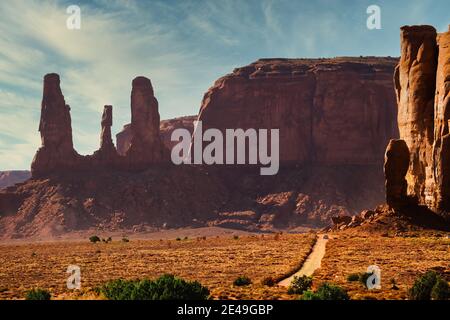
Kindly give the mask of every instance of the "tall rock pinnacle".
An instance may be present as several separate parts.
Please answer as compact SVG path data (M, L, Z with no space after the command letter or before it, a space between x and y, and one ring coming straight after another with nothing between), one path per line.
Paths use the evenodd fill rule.
M34 176L53 171L58 170L67 165L69 166L76 161L77 155L73 147L70 108L65 102L64 97L60 88L60 80L58 74L47 74L44 79L43 97L41 107L41 117L39 127L42 142L42 146L37 152L31 166L32 174Z
M440 212L449 218L450 206L450 126L450 31L438 35L432 26L403 26L401 30L401 58L394 77L398 104L398 117L400 136L406 143L410 152L410 161L406 179L408 183L408 196L417 199L418 203Z
M131 144L126 154L129 159L130 164L133 168L146 166L153 163L159 163L162 159L162 146L159 129L160 119L158 108L158 102L154 95L153 89L150 79L143 77L137 77L132 82L131 105L131 129L132 133Z

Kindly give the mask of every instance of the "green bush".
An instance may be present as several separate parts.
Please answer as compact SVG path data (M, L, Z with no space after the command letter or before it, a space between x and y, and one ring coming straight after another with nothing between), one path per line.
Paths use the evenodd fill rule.
M269 286L270 287L274 286L276 282L274 278L269 276L270 277L267 277L262 280L262 284L265 286Z
M26 296L25 299L28 300L49 300L51 299L51 295L47 290L36 288L37 289L33 289L26 292Z
M327 283L323 283L317 290L316 292L309 290L303 293L302 300L349 300L349 297L346 291L340 287L332 284Z
M347 277L347 281L352 282L359 281L361 275L358 273L351 273L353 274L349 274Z
M232 283L236 286L243 286L250 285L252 283L250 278L246 276L240 276Z
M409 299L414 300L431 300L431 293L436 283L440 277L435 271L428 271L423 275L418 278L408 292Z
M434 300L449 300L450 298L450 288L448 282L443 279L439 277L438 278L435 284L432 289L431 294L431 299Z
M290 285L288 290L288 294L303 294L304 291L306 291L311 288L312 284L312 277L311 277L304 275L300 277L296 276L295 276L292 281Z
M206 300L209 296L209 290L198 282L197 281L189 282L171 275L164 275L155 280L137 280L133 281L121 280L117 280L111 281L102 286L99 290L105 297L111 300Z
M93 243L100 242L101 240L98 236L94 235L95 236L91 236L89 239L89 241Z

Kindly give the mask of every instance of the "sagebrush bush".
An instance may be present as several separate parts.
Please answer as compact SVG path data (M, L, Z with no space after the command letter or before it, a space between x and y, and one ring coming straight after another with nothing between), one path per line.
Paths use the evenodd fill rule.
M450 289L448 284L439 274L434 271L430 270L416 280L411 288L409 289L408 294L409 299L414 300L446 300L450 299Z
M48 290L37 288L27 291L26 294L25 299L28 300L49 300L51 299L51 295Z
M304 291L306 291L311 288L312 284L312 277L311 277L304 275L299 277L297 276L294 277L288 289L288 294L303 294Z
M91 236L89 239L89 241L93 243L100 242L101 240L98 236L94 235L95 236Z
M349 297L346 291L342 288L336 285L331 284L327 283L324 283L314 292L310 290L304 292L301 298L303 300L349 300Z
M413 285L408 292L409 299L414 300L431 300L431 292L438 279L438 274L434 271L428 271L423 275L416 279Z
M250 278L246 276L239 276L238 278L234 280L233 284L236 286L243 286L250 285L252 283Z
M435 284L432 289L431 294L431 299L434 300L449 300L450 298L450 287L447 281L439 277L438 278Z
M262 280L262 284L265 286L269 286L270 287L274 286L276 281L275 280L274 278L269 276L270 277L267 277Z
M360 277L360 274L358 273L351 273L353 274L349 274L347 277L347 281L352 282L359 281Z
M102 286L99 290L105 297L111 300L204 300L208 299L210 293L208 289L196 281L190 282L168 274L160 277L154 280L117 280L111 281Z

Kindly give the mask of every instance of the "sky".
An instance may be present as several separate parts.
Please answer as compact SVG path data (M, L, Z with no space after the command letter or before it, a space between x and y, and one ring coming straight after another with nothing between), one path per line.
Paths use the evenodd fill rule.
M67 104L71 105L72 125L75 149L81 154L90 154L99 147L100 122L103 106L110 104L114 107L113 134L119 133L123 125L130 122L130 102L131 80L140 74L151 79L159 105L161 119L197 114L204 94L215 80L237 67L246 65L260 58L281 57L285 58L352 56L399 56L399 29L402 25L431 24L440 32L446 31L450 22L450 0L390 0L386 1L346 0L161 0L135 0L53 1L16 0L0 2L0 170L28 169L35 152L40 145L38 126L42 93L42 79L45 74L56 72L61 76L61 87ZM69 30L65 24L69 16L66 9L71 5L77 5L81 10L81 29ZM366 11L371 4L380 7L381 29L369 30L366 25L369 15Z

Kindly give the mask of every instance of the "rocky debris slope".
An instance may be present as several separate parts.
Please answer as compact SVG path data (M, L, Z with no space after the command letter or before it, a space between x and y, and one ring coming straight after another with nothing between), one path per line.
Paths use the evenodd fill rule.
M440 34L431 26L403 26L401 30L401 57L395 73L395 83L398 105L398 118L400 134L400 138L405 141L409 151L409 167L405 178L407 182L407 197L447 216L450 209L450 138L449 129L450 107L450 31ZM387 197L391 196L389 189Z
M253 231L263 230L294 229L300 226L314 227L327 225L332 216L355 214L369 205L374 206L382 200L382 178L377 170L351 166L338 168L281 167L278 175L261 177L258 169L246 168L227 168L196 166L155 165L148 170L137 172L92 170L82 174L69 172L50 175L45 178L31 179L22 184L4 189L0 194L0 238L6 238L58 236L68 232L96 228L100 230L142 230L191 226L218 226Z
M331 165L345 165L369 164L382 165L384 151L389 140L398 136L395 93L392 79L395 66L399 60L394 58L366 58L304 59L261 59L247 66L235 69L232 73L217 80L204 96L199 116L205 130L209 128L217 128L223 131L231 128L280 129L280 162L285 163Z
M370 234L395 235L406 235L417 231L430 233L445 234L450 232L450 226L443 217L438 215L424 206L411 206L405 207L401 210L394 210L387 205L381 205L372 210L363 210L359 215L353 216L333 216L331 225L323 229L324 232L336 231L353 232L365 232Z
M20 183L25 181L31 177L31 175L30 171L22 170L24 171L16 171L12 170L14 171L0 171L0 189L3 188L11 186L17 183Z

